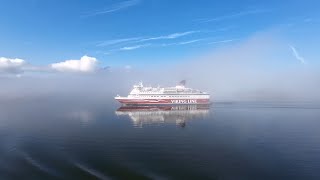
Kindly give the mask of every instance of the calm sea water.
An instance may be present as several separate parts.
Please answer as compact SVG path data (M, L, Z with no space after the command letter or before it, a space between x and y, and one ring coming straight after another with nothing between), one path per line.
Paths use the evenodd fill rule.
M320 179L320 107L314 104L302 103L297 104L285 103L215 103L209 107L188 106L166 107L127 107L119 109L120 105L108 98L47 97L49 98L25 98L5 100L1 100L0 105L0 179L175 179L272 179Z

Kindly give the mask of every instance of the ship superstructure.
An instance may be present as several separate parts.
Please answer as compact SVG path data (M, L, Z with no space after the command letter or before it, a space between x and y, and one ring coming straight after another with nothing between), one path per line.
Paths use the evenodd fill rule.
M153 87L149 86L147 87L143 86L142 82L133 86L133 88L130 93L127 97L116 96L115 99L119 101L120 103L128 105L135 105L135 104L139 105L162 104L209 104L210 99L210 95L208 93L198 90L190 88L185 87L185 81L181 81L179 84L174 87Z

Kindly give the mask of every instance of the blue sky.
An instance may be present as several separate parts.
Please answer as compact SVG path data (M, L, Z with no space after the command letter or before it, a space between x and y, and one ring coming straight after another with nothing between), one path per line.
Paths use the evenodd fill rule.
M91 1L69 0L0 0L0 57L19 58L24 59L33 64L40 65L45 65L69 59L78 59L84 55L88 55L97 58L103 66L121 66L125 65L140 66L151 64L174 63L191 56L196 56L216 48L244 40L256 33L266 31L270 29L280 29L282 38L293 45L292 53L299 61L299 56L306 58L310 61L318 58L317 49L320 38L320 14L319 10L320 2L316 0L284 0L280 1L276 0L261 1L247 0L240 1L236 0L221 1L205 0L174 1L170 0L99 0Z

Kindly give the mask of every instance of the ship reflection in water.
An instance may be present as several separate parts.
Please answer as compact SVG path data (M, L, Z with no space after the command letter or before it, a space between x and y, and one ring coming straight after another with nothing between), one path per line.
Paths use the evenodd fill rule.
M206 117L209 113L210 105L179 105L177 106L123 106L118 109L115 113L119 116L129 116L135 126L142 127L145 125L152 124L174 123L178 126L182 127L182 128L186 126L187 121L195 119L200 119Z

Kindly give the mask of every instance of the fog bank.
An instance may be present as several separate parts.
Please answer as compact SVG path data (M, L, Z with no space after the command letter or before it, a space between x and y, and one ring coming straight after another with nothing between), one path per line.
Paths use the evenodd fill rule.
M11 98L24 98L42 96L59 96L80 98L104 98L107 100L113 101L112 97L118 94L125 95L130 91L132 84L142 81L147 85L173 86L178 82L183 79L187 80L187 86L207 91L212 94L213 100L220 101L320 101L320 76L317 65L314 66L306 60L306 65L297 59L292 52L292 47L284 40L278 37L276 33L259 33L247 39L240 40L233 44L227 44L206 53L198 57L194 57L180 61L181 63L177 65L168 64L159 66L151 65L152 68L144 69L134 66L130 69L126 68L111 68L106 70L88 74L74 73L52 73L26 74L21 77L0 76L1 85L0 94L0 99Z

